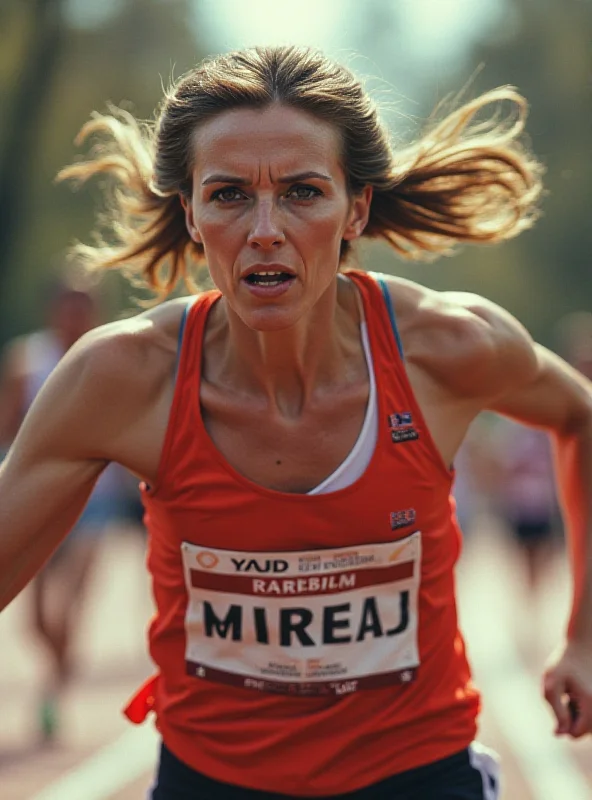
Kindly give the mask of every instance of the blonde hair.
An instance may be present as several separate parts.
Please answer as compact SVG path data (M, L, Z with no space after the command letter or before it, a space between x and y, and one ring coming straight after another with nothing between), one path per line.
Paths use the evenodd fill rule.
M358 193L367 185L374 187L369 221L363 236L383 239L406 259L423 259L450 253L457 242L494 243L513 237L532 224L541 190L542 165L518 141L523 131L528 103L513 87L502 87L485 93L438 118L436 113L419 139L399 151L394 151L387 130L362 83L346 68L313 49L291 47L257 47L208 59L181 78L165 95L154 123L141 123L124 110L111 106L109 114L94 113L77 136L76 144L98 135L89 160L67 166L58 173L58 180L71 179L81 184L97 174L113 177L106 211L101 217L109 242L96 233L94 246L77 244L73 253L92 268L121 268L139 278L163 300L182 278L193 291L190 262L203 263L203 248L189 237L179 196L191 197L192 150L196 128L219 113L236 108L264 108L274 103L301 109L334 126L341 133L342 161L350 194ZM510 100L518 111L513 119L501 123L496 113L479 122L475 118L487 106ZM349 245L343 241L340 262L346 258Z

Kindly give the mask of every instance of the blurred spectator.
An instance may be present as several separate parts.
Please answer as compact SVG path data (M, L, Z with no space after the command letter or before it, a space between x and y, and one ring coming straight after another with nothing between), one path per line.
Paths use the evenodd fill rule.
M102 474L83 513L72 531L31 585L31 625L33 631L48 652L50 659L48 672L39 703L39 727L42 738L51 740L57 732L59 699L73 672L73 638L91 568L96 558L102 533L122 513L121 468L110 465ZM86 289L67 282L55 287L49 298L46 328L18 338L7 344L0 367L0 448L7 449L16 435L27 410L46 379L68 349L85 333L98 323L98 309L95 297Z
M472 424L455 458L455 478L453 492L456 504L456 516L464 536L471 537L479 516L488 510L495 484L496 466L490 447L492 415L480 414Z
M560 320L557 327L560 355L579 371L592 381L592 312L579 311L568 314Z
M524 558L528 587L531 594L536 594L540 588L544 588L544 582L554 556L558 552L561 541L559 508L554 485L554 467L550 438L546 432L522 425L500 417L491 443L499 468L496 506Z

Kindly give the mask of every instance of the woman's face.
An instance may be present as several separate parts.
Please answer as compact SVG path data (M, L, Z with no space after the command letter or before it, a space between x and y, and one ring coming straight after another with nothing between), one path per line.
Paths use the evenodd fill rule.
M224 112L203 125L196 134L192 198L188 201L183 199L188 229L193 239L202 244L213 281L224 295L229 305L248 327L257 330L281 330L293 325L312 309L335 279L338 268L341 241L354 239L361 235L368 218L371 195L370 187L354 199L348 195L345 176L340 163L341 144L338 132L330 125L294 108L273 105L263 109L238 109Z

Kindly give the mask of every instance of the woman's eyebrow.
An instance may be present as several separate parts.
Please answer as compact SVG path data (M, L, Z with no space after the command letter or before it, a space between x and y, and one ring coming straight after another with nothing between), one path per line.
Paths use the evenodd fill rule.
M332 177L316 171L306 171L300 173L284 176L277 179L277 183L291 183L310 179L314 178L330 182L332 182ZM241 177L224 174L214 174L205 178L202 182L202 186L214 183L230 183L240 185L251 185L252 181Z
M248 185L252 182L247 179L235 176L223 174L214 174L209 176L202 181L202 186L204 186L213 183L230 183L242 185Z
M306 171L278 178L278 183L289 183L307 180L313 178L320 179L326 181L333 182L331 177L316 171Z

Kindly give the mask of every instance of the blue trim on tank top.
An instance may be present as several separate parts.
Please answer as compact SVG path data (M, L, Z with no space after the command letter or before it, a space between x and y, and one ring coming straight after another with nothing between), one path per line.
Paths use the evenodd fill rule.
M185 328L189 309L193 302L194 298L190 298L185 307L181 320L178 334L177 349L176 361L175 368L175 380L178 372L182 345Z
M378 278L378 282L382 291L389 316L393 332L401 358L404 361L404 356L402 344L397 325L395 317L395 314L389 290L387 285L383 278Z
M378 278L378 282L382 292L391 324L393 332L401 358L404 360L403 348L396 321L394 309L388 287L383 278ZM189 309L195 298L190 298L183 312L181 320L178 334L177 353L175 369L175 378L178 370L183 339Z
M402 360L404 360L402 344L398 329L396 322L394 309L387 284L382 278L378 278L377 280L381 289L387 309L394 337ZM189 300L183 312L179 328L178 336L176 361L175 370L175 381L177 377L183 340L188 314L190 308L196 298L192 296Z

